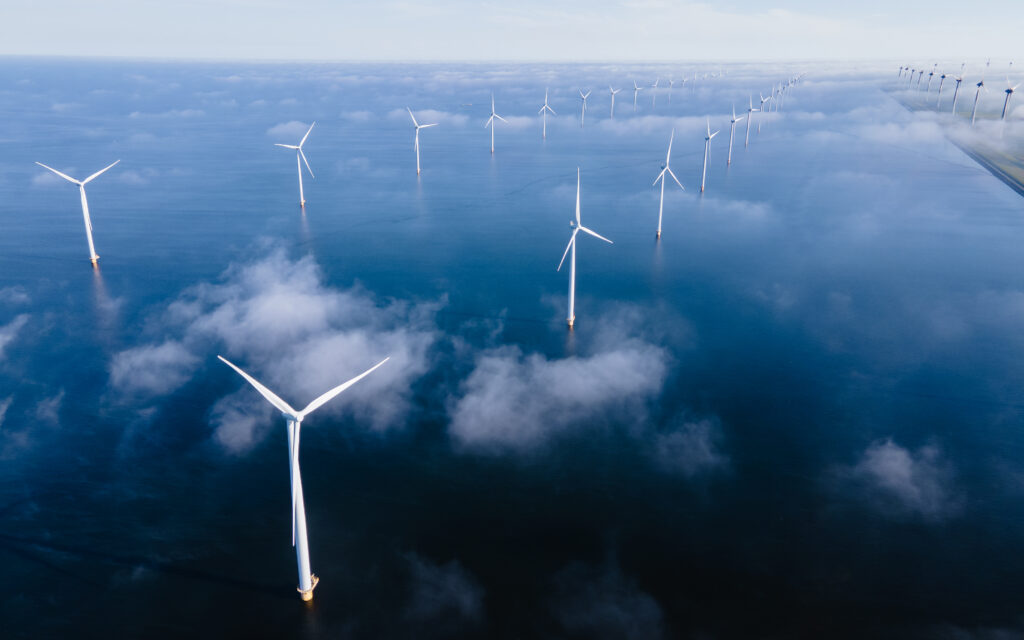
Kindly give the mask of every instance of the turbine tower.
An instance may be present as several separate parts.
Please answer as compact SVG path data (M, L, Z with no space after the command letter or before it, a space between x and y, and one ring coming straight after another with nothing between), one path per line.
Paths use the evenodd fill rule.
M495 112L494 96L492 92L492 105L490 117L484 127L490 127L491 131L491 153L494 154L494 120L497 119L507 123L507 121Z
M710 140L719 133L719 131L711 132L710 129L710 122L708 118L707 125L707 133L705 139L705 146L704 161L703 165L701 187L700 191L703 193L705 189L706 170L709 157Z
M660 79L661 78L657 78L654 82L651 87L652 91L652 108L656 106L656 99L657 91Z
M64 179L79 186L83 216L89 251L89 258L93 267L96 267L99 256L95 250L92 234L92 225L86 196L85 185L120 162L120 159L101 170L93 174L81 181L75 179L40 162L35 163L45 168Z
M750 126L752 118L752 113L760 111L760 108L755 109L752 105L752 96L748 96L748 112L746 128L745 141L744 147L747 147L749 143L749 136Z
M323 394L314 400L302 411L297 411L255 379L222 356L217 357L232 368L246 380L266 399L281 412L287 423L292 504L291 522L292 530L292 542L296 549L299 578L298 591L303 601L312 601L313 591L319 581L318 577L311 573L307 537L306 522L302 486L299 465L299 445L301 425L304 418L321 406L363 378L386 362L390 358L386 358L365 372Z
M1020 85L1011 86L1008 77L1007 79L1007 88L1005 91L1006 97L1002 111L1001 120L1004 120L1009 100L1015 91Z
M955 88L951 112L954 116L956 113L956 106L958 95L959 88L964 78L962 69L961 74L954 78L956 83Z
M572 235L556 271L559 271L571 249L568 309L568 316L567 320L569 329L573 329L575 317L574 310L576 259L576 240L578 232L583 231L612 245L612 241L583 226L580 217L580 172L578 167L575 223L570 222L570 226L573 230Z
M730 121L731 129L730 131L729 148L727 160L727 166L731 164L731 157L736 123L744 119L744 116L737 117L735 113L735 108L733 105L732 117ZM760 127L760 120L759 125Z
M616 90L609 85L609 87L611 98L611 109L610 118L614 118L615 95L622 90L620 89Z
M940 75L940 83L938 88L938 92L936 106L937 109L940 108L941 100L941 94L944 82L947 77L951 77L951 74L944 73Z
M758 111L763 113L765 108L764 106L766 102L768 102L771 98L763 96L759 91L760 103ZM761 118L759 118L756 132L759 134L761 127Z
M636 111L637 105L637 94L644 89L638 85L634 79L634 97L633 110Z
M305 201L304 196L301 167L300 158L305 164L311 176L316 179L303 152L302 148L312 129L316 125L314 121L298 145L288 145L276 143L275 145L283 148L295 150L297 154L296 155L298 174L300 197L300 207L304 207Z
M415 133L414 148L416 155L416 165L417 175L420 175L420 161L419 138L419 133L420 129L435 126L437 126L437 123L425 124L419 124L408 106L407 108L415 128Z
M672 143L674 139L674 128L671 135L665 162L660 173L652 184L652 186L661 181L661 190L659 207L658 226L656 238L660 239L662 228L662 220L664 197L665 178L666 174L672 177L681 189L685 191L684 187L669 167L671 153Z
M538 113L542 116L542 138L546 140L546 114L549 112L553 114L553 115L557 115L552 108L548 105L548 90L546 87L545 94L545 98L544 103Z

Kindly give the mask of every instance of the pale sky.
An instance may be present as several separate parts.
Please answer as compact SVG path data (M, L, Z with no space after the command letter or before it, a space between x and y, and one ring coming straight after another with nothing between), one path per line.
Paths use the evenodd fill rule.
M731 0L719 2L686 2L663 0L508 0L504 2L457 0L419 2L412 0L177 0L49 0L45 2L7 0L0 15L0 55L116 56L120 57L277 60L526 61L637 61L803 59L906 59L907 63L937 59L972 59L1015 60L1024 48L1024 8L1020 0L955 1L875 0L835 3L824 0Z

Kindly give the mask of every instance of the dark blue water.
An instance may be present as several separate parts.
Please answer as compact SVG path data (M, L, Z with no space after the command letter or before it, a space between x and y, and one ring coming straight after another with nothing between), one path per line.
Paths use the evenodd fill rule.
M703 66L263 65L8 60L0 65L0 536L0 622L8 637L633 637L948 637L1023 632L1018 596L1024 588L1024 369L1023 200L944 139L940 121L909 113L887 96L890 68L726 65L724 77L691 79ZM311 606L298 601L290 527L284 422L215 356L225 354L298 406L390 354L389 363L306 420L301 453L313 571L322 578ZM732 166L725 165L730 110L801 70L813 72L787 96L782 112L755 118L747 149L738 124ZM567 272L554 270L569 238L577 167L581 168L583 222L615 242L580 237L575 332L565 330ZM76 189L32 163L39 161L81 178L120 158L120 164L87 186L100 268L90 268ZM666 188L663 238L656 243L657 176L674 126L673 169L687 189ZM317 179L305 176L306 211L299 209L294 154L272 144L295 144L315 119L305 150ZM417 178L407 106L436 127L421 131L422 175ZM634 112L631 86L670 76L691 78L682 88L641 91ZM706 116L715 130L705 194L698 194ZM500 116L493 157L485 123L493 91ZM536 115L548 86L553 109L545 142ZM577 88L594 88L582 128ZM624 88L610 117L607 84Z

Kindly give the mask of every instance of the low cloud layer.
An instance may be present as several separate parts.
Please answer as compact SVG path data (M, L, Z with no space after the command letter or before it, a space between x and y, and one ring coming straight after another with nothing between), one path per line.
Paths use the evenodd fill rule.
M29 320L29 314L20 314L7 324L0 326L0 361L4 360L6 348L13 342L17 335Z
M187 384L203 364L219 368L238 385L239 391L218 401L210 412L215 439L232 452L242 452L260 440L259 426L270 423L266 403L244 381L215 359L219 353L233 361L297 408L389 356L390 361L344 394L343 398L319 408L315 416L347 414L380 430L398 424L409 408L412 382L428 369L427 351L438 337L434 319L439 304L412 304L396 301L380 302L362 289L335 290L324 283L320 270L310 257L292 261L280 250L257 262L230 268L219 283L204 283L187 290L149 323L154 340L114 355L111 365L111 387L123 398L137 402L157 399Z
M556 618L565 631L574 637L655 640L665 636L662 610L656 600L640 588L615 565L599 569L582 565L573 565L559 573L555 580L556 586L555 594L551 607Z
M917 516L930 520L941 520L959 513L963 502L953 488L953 470L938 447L930 444L913 451L896 444L890 438L873 442L863 453L855 465L841 469L838 475L865 500L884 512L904 516Z
M449 626L462 626L468 623L477 623L483 618L483 590L476 581L456 559L443 564L436 564L415 554L411 554L407 557L411 577L410 594L406 615L412 619L424 623L435 625L443 621Z
M654 435L654 459L661 470L691 478L700 474L728 468L729 460L719 444L722 438L721 429L717 420L705 419L697 421L683 421L675 427Z

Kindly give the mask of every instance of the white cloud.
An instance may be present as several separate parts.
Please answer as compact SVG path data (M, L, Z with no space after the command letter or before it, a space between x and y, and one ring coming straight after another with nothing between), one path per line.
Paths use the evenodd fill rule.
M284 139L286 144L297 144L309 129L310 124L294 120L275 125L267 130L267 135L271 137Z
M46 398L38 402L35 409L35 415L37 420L54 424L59 424L59 414L65 394L64 389L60 389L60 391L52 397Z
M423 124L431 123L455 126L464 126L468 121L468 117L464 114L454 113L430 109L412 110L418 123ZM388 118L392 120L403 121L411 127L412 123L408 110L404 109L394 109L388 113Z
M442 564L436 564L415 554L409 554L407 558L411 576L411 591L409 603L406 609L407 616L422 623L434 625L441 623L450 623L453 619L464 622L477 622L483 617L483 590L472 576L455 560Z
M840 477L862 492L863 496L881 510L900 515L915 515L931 520L941 520L957 514L962 506L962 500L955 494L952 486L953 472L949 463L945 461L939 448L934 445L923 446L915 452L896 444L890 439L876 441L869 445L855 465L840 470Z
M293 406L300 407L327 390L364 371L388 355L391 360L339 398L317 410L316 416L346 415L381 430L398 424L411 406L411 383L428 369L427 353L438 337L434 317L441 303L410 304L398 301L379 302L358 287L342 291L326 286L315 262L310 256L293 262L278 250L258 262L230 267L220 283L203 283L186 291L151 322L152 331L164 336L154 343L135 347L114 356L110 383L116 392L156 397L173 391L189 380L200 363L222 354L270 387ZM233 453L242 453L258 441L270 419L263 400L226 366L210 362L238 385L239 393L217 401L210 414L215 439Z
M524 355L517 346L505 346L485 352L477 358L474 370L462 384L459 397L449 401L450 435L459 446L483 452L528 451L544 444L550 439L574 426L601 420L609 414L642 415L643 402L660 391L666 375L668 355L664 349L633 338L589 356L576 356L552 360L540 354Z
M716 420L706 419L698 421L684 421L681 425L656 434L654 438L654 458L657 464L663 471L680 474L690 478L699 474L723 469L727 467L729 462L728 457L720 450L721 430Z
M26 304L31 300L23 286L10 286L8 287L0 288L0 303L14 305Z
M15 338L19 332L29 320L29 314L20 314L10 322L0 327L0 361L5 357L4 352L6 348Z
M555 578L556 588L551 608L561 626L574 637L655 640L664 636L663 614L656 600L637 586L634 581L625 576L615 564L600 569L582 565L572 565L559 573Z

